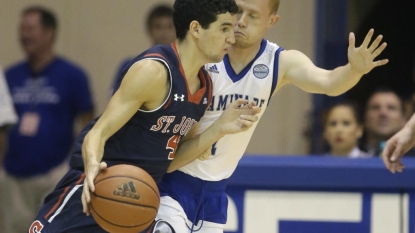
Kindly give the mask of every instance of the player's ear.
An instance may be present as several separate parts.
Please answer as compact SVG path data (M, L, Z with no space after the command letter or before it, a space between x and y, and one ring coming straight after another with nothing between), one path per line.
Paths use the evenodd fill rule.
M276 12L275 14L271 14L268 22L268 28L272 27L272 26L278 22L280 18L278 14L277 16Z
M194 21L191 22L189 26L189 31L195 38L199 38L200 36L200 26L199 22L194 20Z

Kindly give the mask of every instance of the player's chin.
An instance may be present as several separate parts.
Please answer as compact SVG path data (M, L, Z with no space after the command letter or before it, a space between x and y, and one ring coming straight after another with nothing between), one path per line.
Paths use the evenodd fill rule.
M211 58L212 63L217 63L221 62L223 58L226 53L224 53L217 55L213 55Z

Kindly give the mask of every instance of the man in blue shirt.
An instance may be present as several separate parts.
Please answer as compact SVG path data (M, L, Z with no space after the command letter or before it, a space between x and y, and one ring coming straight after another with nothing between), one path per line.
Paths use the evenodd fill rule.
M8 136L8 146L2 163L6 174L2 189L4 196L4 204L0 207L5 219L4 228L0 232L6 233L17 232L26 232L34 218L44 198L54 187L59 180L68 169L67 159L73 144L74 128L76 120L80 120L79 124L83 126L93 119L93 105L87 77L84 71L76 65L55 54L53 47L57 34L57 23L54 15L46 9L37 6L27 8L22 12L19 32L21 45L26 56L25 60L14 65L7 69L5 75L19 120Z

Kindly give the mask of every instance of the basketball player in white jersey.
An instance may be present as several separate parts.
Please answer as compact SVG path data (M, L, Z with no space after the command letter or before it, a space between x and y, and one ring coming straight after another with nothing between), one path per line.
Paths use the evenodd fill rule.
M197 135L207 129L221 114L231 102L239 98L244 98L255 101L261 109L261 113L256 116L261 117L272 95L285 84L289 83L293 84L307 92L325 94L332 96L340 95L354 86L362 76L378 66L385 65L389 60L373 61L386 48L386 43L381 44L382 36L379 36L370 44L374 31L370 30L361 46L355 48L355 37L353 33L349 34L348 64L332 70L326 70L316 67L308 57L296 50L285 50L277 45L262 38L266 31L279 21L277 11L279 4L279 0L235 0L240 9L234 30L236 42L225 56L222 62L215 64L208 64L204 67L209 71L213 82L213 98L210 106L201 121L192 130ZM215 143L202 155L188 154L175 158L168 170L172 173L166 174L159 186L161 195L161 204L157 217L170 223L177 233L193 232L204 233L222 233L226 222L227 198L225 193L226 179L232 175L249 142L256 124L247 131L243 133L225 136Z

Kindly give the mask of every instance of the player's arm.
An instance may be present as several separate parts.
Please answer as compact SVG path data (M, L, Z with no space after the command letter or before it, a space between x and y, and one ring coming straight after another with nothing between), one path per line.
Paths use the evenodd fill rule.
M197 123L189 132L189 133L183 141L178 147L175 156L166 172L172 172L189 163L198 158L217 141L225 135L228 134L233 134L246 131L258 120L257 114L260 112L260 107L255 106L255 102L240 108L241 105L249 103L248 101L243 99L238 99L230 104L218 119L207 129L202 133L196 136L195 134L199 125Z
M85 213L89 214L88 204L90 200L89 190L94 191L94 186L93 181L100 170L106 168L106 164L101 162L103 155L105 142L127 122L140 108L149 109L156 107L165 99L170 85L167 76L167 71L162 63L152 60L147 60L138 62L132 66L125 76L119 88L110 100L103 114L86 136L85 136L82 148L82 154L85 170L85 179L82 197L82 201Z
M282 51L280 54L280 61L281 73L278 75L283 78L278 85L281 86L287 83L291 83L307 92L325 94L332 96L340 95L356 85L362 76L370 71L375 67L387 64L387 59L376 61L373 60L386 48L386 42L379 45L383 37L380 35L370 44L374 31L375 30L371 29L360 47L355 48L355 37L353 33L350 33L349 38L348 56L349 62L347 65L339 67L330 71L316 67L309 58L302 53L294 50Z

